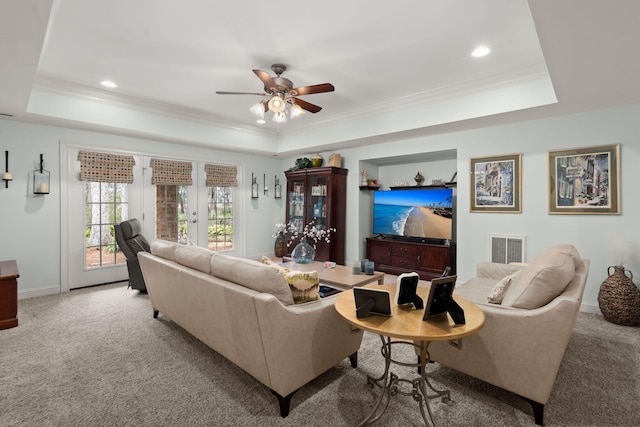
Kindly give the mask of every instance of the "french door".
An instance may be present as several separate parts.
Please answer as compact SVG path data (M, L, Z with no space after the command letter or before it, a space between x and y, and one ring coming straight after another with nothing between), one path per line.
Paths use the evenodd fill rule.
M80 168L77 160L79 148L63 145L61 175L61 182L66 183L62 190L62 216L61 287L62 291L100 284L128 280L128 275L125 257L116 245L114 225L129 218L142 218L142 175L141 156L133 156L136 163L133 170L135 183L129 184L83 181L78 179Z
M142 224L143 234L150 243L157 238L194 244L235 255L242 255L242 233L236 213L241 212L242 204L235 196L235 187L205 187L204 162L192 161L192 185L151 185L150 157L133 153L135 164L133 170L134 182L130 184L96 183L78 180L80 169L77 159L80 148L61 143L61 182L66 183L62 189L61 259L61 291L100 284L128 280L128 273L124 257L115 244L114 225L126 219L138 218Z
M145 193L145 232L154 238L181 242L232 254L240 254L241 231L238 222L237 213L241 208L235 197L235 187L205 187L206 175L204 171L204 162L192 161L192 185L151 185L151 173L145 172L145 188L153 188ZM149 166L151 159L145 158L145 167Z

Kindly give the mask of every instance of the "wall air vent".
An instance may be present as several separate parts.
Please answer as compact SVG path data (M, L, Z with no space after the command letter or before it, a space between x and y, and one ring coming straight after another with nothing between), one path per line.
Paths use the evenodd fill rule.
M525 258L526 236L512 235L490 234L490 247L491 261L497 263L502 263L504 264L525 262Z

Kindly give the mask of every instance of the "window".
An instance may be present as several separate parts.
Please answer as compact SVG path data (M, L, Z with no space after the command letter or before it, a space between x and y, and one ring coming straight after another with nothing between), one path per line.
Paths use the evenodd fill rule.
M127 184L119 183L84 181L85 193L85 269L95 268L126 263L125 255L119 250L115 240L115 225L128 218L128 199Z
M224 187L217 186L208 188L208 248L215 251L229 250L233 249L233 187Z

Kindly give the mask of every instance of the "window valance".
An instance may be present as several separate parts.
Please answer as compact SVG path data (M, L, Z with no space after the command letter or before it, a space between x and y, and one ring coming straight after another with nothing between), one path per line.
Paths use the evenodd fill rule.
M150 161L150 165L152 169L152 185L171 185L188 186L192 185L192 163L190 162L152 158Z
M238 185L237 176L237 166L229 166L209 164L205 164L206 180L205 185L208 187L230 187Z
M132 184L134 180L133 173L133 167L135 163L134 157L130 155L123 155L108 153L85 151L79 151L78 156L80 163L80 180L85 181L101 182L122 183Z

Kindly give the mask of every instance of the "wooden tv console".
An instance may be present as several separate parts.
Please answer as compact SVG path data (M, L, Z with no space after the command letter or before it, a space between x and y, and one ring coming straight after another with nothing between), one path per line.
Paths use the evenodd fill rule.
M367 259L375 262L375 270L397 275L408 272L417 272L422 280L431 280L440 276L447 266L451 267L450 275L456 274L455 255L455 245L444 245L400 240L391 238L374 237L367 239Z

